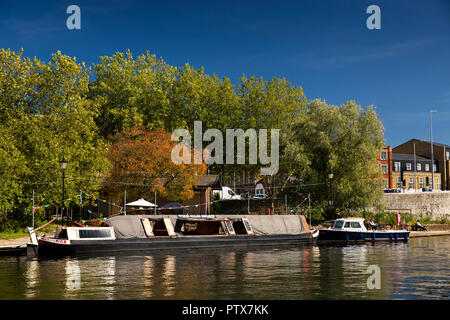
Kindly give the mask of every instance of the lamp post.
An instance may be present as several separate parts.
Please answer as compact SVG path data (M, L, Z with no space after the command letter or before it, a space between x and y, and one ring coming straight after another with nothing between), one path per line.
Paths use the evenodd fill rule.
M62 205L61 222L61 229L63 226L63 214L65 199L65 171L67 166L67 162L64 157L60 163L60 167L62 171L62 201L63 207Z
M438 111L430 110L430 135L431 153L431 170L432 172L431 187L432 192L434 189L434 156L432 132L432 113L434 113Z
M329 190L330 197L329 202L330 210L332 209L333 203L332 185L333 174L334 173L330 173L328 174L329 184L329 188L330 192ZM333 217L331 218L334 218L334 214L333 212Z

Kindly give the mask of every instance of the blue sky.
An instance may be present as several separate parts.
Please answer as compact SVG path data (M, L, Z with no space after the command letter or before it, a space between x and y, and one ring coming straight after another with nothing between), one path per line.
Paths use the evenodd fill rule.
M433 140L450 145L450 0L412 1L348 0L334 1L314 0L278 1L88 1L0 1L0 47L18 51L23 47L24 55L46 60L57 50L90 64L98 62L98 57L129 49L136 55L148 50L172 65L182 65L187 62L196 67L204 66L206 73L229 77L235 83L242 74L260 76L267 80L274 76L285 77L293 84L302 86L308 99L321 98L332 104L341 104L348 100L354 100L362 106L374 105L385 127L386 142L394 147L412 138L430 139L429 109L438 110L433 116ZM81 30L68 30L66 26L66 7L76 3L81 9ZM366 8L373 3L381 8L381 30L368 30Z

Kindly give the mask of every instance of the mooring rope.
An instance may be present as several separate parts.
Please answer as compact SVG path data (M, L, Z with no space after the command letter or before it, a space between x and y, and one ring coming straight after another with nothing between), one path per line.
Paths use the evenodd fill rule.
M57 219L57 217L56 217L49 222L42 226L38 228L37 228L33 230L36 231L48 225L53 222L53 221Z

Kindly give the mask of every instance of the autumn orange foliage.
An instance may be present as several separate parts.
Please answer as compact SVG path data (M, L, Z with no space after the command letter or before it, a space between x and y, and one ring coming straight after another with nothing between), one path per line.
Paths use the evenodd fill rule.
M109 195L122 194L126 190L130 198L143 198L152 199L155 191L163 198L173 200L186 200L192 198L194 194L192 187L197 184L197 177L206 173L206 164L175 164L171 158L172 148L178 143L171 140L171 135L162 129L148 131L143 125L132 128L126 129L112 137L113 143L109 150L108 157L112 165L109 174L104 183L104 189Z

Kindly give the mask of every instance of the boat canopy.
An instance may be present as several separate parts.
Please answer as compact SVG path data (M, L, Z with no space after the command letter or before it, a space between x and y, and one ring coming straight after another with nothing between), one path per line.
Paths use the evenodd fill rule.
M126 204L127 207L156 207L156 205L141 198L141 199Z
M237 219L246 218L253 234L258 235L285 234L295 234L310 233L309 228L303 215L219 215L210 220L221 219L226 219L232 221L234 226ZM113 227L114 227L116 238L148 238L141 219L143 218L156 221L166 218L170 219L172 225L176 226L179 217L175 215L120 215L107 219L106 224Z

